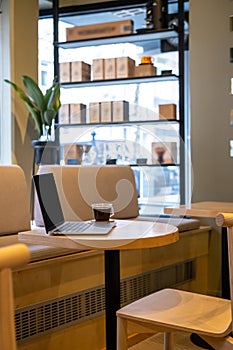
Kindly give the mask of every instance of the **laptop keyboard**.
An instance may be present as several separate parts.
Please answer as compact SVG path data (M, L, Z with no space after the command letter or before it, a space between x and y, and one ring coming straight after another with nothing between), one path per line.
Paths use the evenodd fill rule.
M53 232L83 232L90 227L91 223L92 222L66 222L62 224Z

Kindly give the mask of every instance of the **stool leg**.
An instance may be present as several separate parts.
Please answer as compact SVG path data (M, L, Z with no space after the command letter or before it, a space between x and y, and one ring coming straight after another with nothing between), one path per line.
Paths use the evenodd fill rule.
M174 348L174 334L172 333L165 332L164 335L164 350L173 350Z
M120 317L117 317L117 350L127 350L127 321L124 319Z

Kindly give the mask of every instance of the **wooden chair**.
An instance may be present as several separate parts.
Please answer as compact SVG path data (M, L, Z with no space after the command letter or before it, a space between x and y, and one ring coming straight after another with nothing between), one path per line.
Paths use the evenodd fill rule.
M129 332L146 333L164 332L164 349L169 350L174 349L174 343L173 334L180 331L197 334L215 349L233 350L233 338L229 335L232 331L233 293L232 282L233 284L233 214L220 213L216 218L216 223L220 226L227 227L228 242L229 250L229 266L231 286L231 300L173 289L165 289L154 293L130 304L120 309L117 313L117 350L124 350L128 348L127 339Z
M16 337L15 332L14 309L13 287L12 276L12 269L17 268L23 265L28 263L30 259L30 255L29 250L27 246L21 243L12 245L6 247L0 248L0 350L16 350Z
M10 235L16 233L20 231L25 231L30 229L30 219L29 200L26 182L24 173L22 169L17 165L0 165L0 230L0 235Z

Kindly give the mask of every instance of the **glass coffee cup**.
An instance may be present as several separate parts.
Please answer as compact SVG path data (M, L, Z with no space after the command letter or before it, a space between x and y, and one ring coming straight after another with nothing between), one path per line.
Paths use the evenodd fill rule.
M114 211L112 203L94 203L93 202L92 207L93 214L95 221L109 221L112 216L114 215Z

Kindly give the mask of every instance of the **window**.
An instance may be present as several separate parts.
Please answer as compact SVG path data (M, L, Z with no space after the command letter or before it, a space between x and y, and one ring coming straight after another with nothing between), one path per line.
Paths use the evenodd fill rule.
M7 164L11 163L11 121L10 98L10 88L5 85L7 84L3 82L5 78L9 78L10 74L10 51L9 16L9 6L10 6L8 1L4 1L1 6L0 21L0 164Z
M39 62L38 72L39 84L43 92L52 84L54 71L53 64L53 21L52 17L47 19L40 19L38 23L38 32L39 38L38 42Z
M153 113L158 115L158 106L169 102L179 106L179 99L178 80L162 82L131 83L130 90L127 85L114 84L106 89L106 85L102 86L83 86L78 91L74 88L62 89L61 94L61 101L64 108L63 113L68 116L69 104L81 103L85 105L89 114L90 102L104 102L120 100L129 102L130 122L136 121L128 126L102 126L94 130L95 140L99 146L98 153L98 164L105 164L106 159L116 159L118 164L135 164L136 158L148 160L148 166L144 166L143 174L139 173L138 168L134 167L141 211L145 207L149 208L146 214L150 215L155 213L155 206L159 215L164 202L172 206L180 201L180 187L179 148L180 144L177 140L179 136L179 124L163 125L162 123L147 125L146 121L155 120ZM130 43L119 43L96 45L91 45L75 48L59 48L59 62L83 61L91 65L94 58L109 58L121 56L128 56L135 60L137 66L140 62L140 56L145 55L152 56L153 62L157 68L158 76L163 71L169 70L175 75L179 74L179 59L178 52L173 41L173 49L150 43L145 45ZM41 88L45 80L44 74L50 70L53 74L53 57L50 53L53 46L52 23L52 19L41 19L42 25L39 25L40 40L45 39L44 44L39 44L41 56L39 69L41 73ZM87 122L87 126L77 128L67 125L59 129L59 133L61 148L61 164L65 163L64 151L66 144L81 142L85 144L92 142L93 134L93 129ZM59 42L66 41L66 29L73 25L106 22L106 18L110 19L113 13L97 13L60 16L59 25ZM160 136L168 145L178 143L176 152L177 156L175 162L179 166L156 167L151 164L152 143L160 140ZM145 23L145 11L140 11L137 15L139 19L137 23L134 17L134 29L141 29ZM190 174L189 143L185 148L185 173ZM185 79L188 87L187 69L188 65L188 53L185 51ZM191 182L184 182L186 195L188 198L191 186ZM125 17L123 11L117 11L112 19L116 21L117 16ZM189 123L186 119L185 134L189 135ZM185 103L186 115L189 115L187 104L188 96L186 96ZM145 122L142 127L136 124L139 120ZM47 58L47 70L42 61ZM148 206L148 197L150 201ZM129 15L127 11L127 19Z

